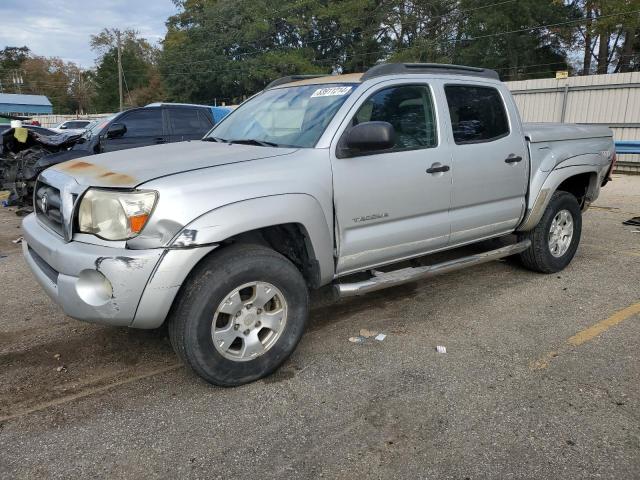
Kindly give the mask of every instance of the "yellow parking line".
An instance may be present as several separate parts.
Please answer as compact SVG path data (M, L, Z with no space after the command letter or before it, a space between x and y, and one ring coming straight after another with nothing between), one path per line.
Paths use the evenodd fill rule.
M565 344L556 351L549 352L529 365L532 370L538 370L547 368L552 359L563 353L570 348L579 346L589 341L598 336L612 327L640 313L640 301L630 306L615 313L606 319L599 322L577 333L568 339Z
M636 314L640 313L640 302L639 302L617 312L608 318L576 334L568 339L568 343L574 346L578 346L594 338L610 328L618 324Z

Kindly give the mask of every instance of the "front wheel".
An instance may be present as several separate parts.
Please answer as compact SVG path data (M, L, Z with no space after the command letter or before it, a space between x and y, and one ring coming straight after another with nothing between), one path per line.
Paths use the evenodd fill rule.
M526 268L543 273L555 273L565 268L573 259L579 244L581 233L581 211L575 195L562 191L555 191L541 219L534 229L520 235L520 239L531 239L531 246L520 254L521 262Z
M287 258L268 248L255 245L234 245L215 253L203 261L190 276L183 288L169 320L169 335L175 351L196 373L211 383L222 386L235 386L253 381L268 375L280 366L292 353L301 337L307 320L309 299L306 284L300 272Z

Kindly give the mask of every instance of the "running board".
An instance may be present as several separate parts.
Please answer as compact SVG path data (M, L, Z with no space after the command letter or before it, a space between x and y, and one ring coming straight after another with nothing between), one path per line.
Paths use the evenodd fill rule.
M370 279L358 282L336 284L335 287L340 297L349 297L363 295L375 291L423 279L477 265L520 253L530 247L531 241L527 239L515 244L489 251L444 262L432 265L420 267L411 267L389 272L383 272L373 271L374 276Z

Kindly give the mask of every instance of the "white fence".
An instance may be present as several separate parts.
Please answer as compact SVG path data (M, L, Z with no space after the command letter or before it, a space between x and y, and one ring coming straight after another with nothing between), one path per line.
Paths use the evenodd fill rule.
M640 72L572 77L565 79L544 79L507 82L518 106L524 122L558 122L606 125L613 129L615 140L640 140ZM619 160L640 162L640 155L623 155Z
M44 127L50 128L55 126L65 121L70 120L92 120L106 117L112 114L89 114L87 115L38 115L30 117L31 118L38 121Z

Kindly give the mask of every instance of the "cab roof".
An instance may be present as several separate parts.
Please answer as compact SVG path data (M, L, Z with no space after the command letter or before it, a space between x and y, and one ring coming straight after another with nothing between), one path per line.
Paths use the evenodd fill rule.
M279 78L267 85L266 89L276 88L282 86L293 86L310 85L332 83L360 83L372 78L384 76L414 74L437 74L458 75L482 77L494 80L499 80L499 76L497 72L493 70L475 67L446 64L420 63L392 63L388 64L381 64L374 67L363 73L355 73L339 75L295 75Z

